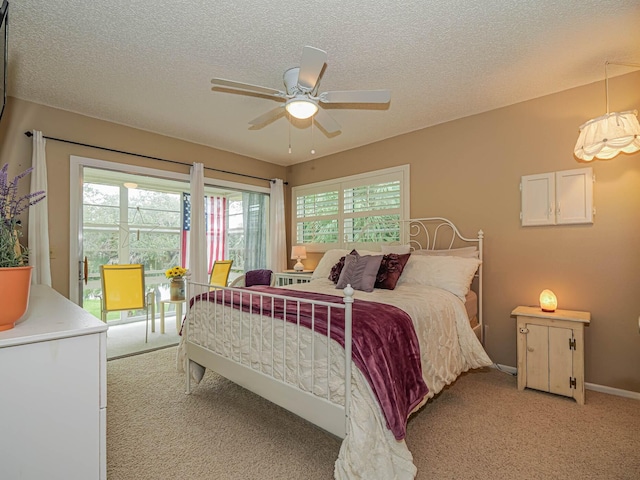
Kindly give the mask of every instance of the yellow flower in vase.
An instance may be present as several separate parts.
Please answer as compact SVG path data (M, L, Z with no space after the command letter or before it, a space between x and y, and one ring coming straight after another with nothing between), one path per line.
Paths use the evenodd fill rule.
M170 279L175 278L181 278L187 275L188 271L188 270L180 266L175 266L165 271L165 276Z
M165 271L165 276L170 279L170 300L175 301L184 301L186 292L185 277L189 274L188 270L180 266L175 266Z

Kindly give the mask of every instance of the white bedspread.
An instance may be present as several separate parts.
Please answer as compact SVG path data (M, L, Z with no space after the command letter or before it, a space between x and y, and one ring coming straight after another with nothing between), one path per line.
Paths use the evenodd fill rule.
M413 320L422 353L423 377L430 391L421 405L467 370L492 364L470 326L463 302L453 294L437 288L402 284L393 291L378 289L370 293L355 291L355 298L394 305L406 311ZM348 436L343 441L335 467L335 478L339 480L414 479L416 471L412 456L404 441L398 441L387 427L382 411L368 383L356 367L353 372L351 411ZM228 349L229 342L243 351L249 352L249 342L260 342L257 329L246 328L245 332L252 331L253 339L242 339L233 331L219 332L214 336L211 328L196 320L189 332L189 340L216 351ZM344 390L338 377L340 372L344 372L344 357L342 348L331 340L331 371L337 374L329 386L332 398L344 403ZM305 355L298 357L292 348L286 348L286 382L310 386L310 378L296 378L298 373L305 377ZM343 296L330 280L316 279L309 283L286 287L293 289ZM266 370L272 368L270 362L267 366L262 359L247 354L246 361ZM178 368L184 373L186 362L182 338L178 352ZM283 332L277 331L274 337L274 352L282 352ZM196 382L201 379L204 369L192 368L192 376ZM312 335L310 331L307 338L302 338L303 344L308 347ZM315 368L315 374L321 379L322 369ZM325 388L321 380L315 388ZM294 335L290 328L284 335ZM291 344L295 345L294 339L290 337ZM283 373L271 372L277 376Z

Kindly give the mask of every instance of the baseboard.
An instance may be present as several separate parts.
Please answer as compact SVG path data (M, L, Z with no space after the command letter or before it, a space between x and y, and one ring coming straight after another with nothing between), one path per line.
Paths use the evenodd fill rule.
M494 368L501 371L514 375L514 376L517 375L517 368L505 365L499 364L495 364L495 363L489 368Z
M622 397L635 399L640 401L640 392L629 391L612 387L585 382L585 389ZM498 364L493 364L490 368L495 368L501 371L515 375L517 375L517 368L510 366Z
M585 382L585 389L613 395L623 397L635 399L640 401L640 392L635 392L596 384L590 383Z
M110 357L107 358L107 361L116 360L133 356L141 354L150 353L159 350L172 347L176 347L179 343L173 343L164 345L148 348L149 349L138 350L134 352L124 354Z

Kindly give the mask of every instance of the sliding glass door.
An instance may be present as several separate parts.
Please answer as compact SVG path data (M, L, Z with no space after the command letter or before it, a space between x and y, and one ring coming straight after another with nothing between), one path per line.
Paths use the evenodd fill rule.
M145 265L145 283L147 290L153 291L158 299L166 295L167 285L164 271L171 266L180 265L181 231L181 191L189 188L184 183L107 171L86 167L84 171L82 195L82 245L86 275L81 299L83 307L96 316L100 316L100 265L138 263ZM138 319L144 312L110 312L107 320L124 322Z
M72 157L72 176L77 174L75 181L81 187L76 195L72 195L72 229L75 220L78 233L76 242L71 241L71 267L78 272L77 280L70 281L70 297L96 316L100 317L100 266L106 264L141 263L145 265L145 282L148 290L153 290L158 300L168 296L168 281L164 274L165 270L176 265L189 267L190 203L188 176L172 174L172 179L162 177L162 171L151 170L76 157ZM233 259L232 279L251 269L265 268L267 264L268 220L269 197L265 191L243 191L234 185L228 184L223 186L205 185L205 202L207 249L207 265L210 272L215 260ZM141 319L144 312L111 312L108 318L109 322L126 322Z

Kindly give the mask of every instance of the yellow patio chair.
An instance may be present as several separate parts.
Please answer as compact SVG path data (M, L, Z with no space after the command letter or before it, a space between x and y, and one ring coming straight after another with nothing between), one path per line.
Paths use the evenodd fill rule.
M233 260L216 260L214 264L210 277L210 285L213 287L209 290L214 290L216 286L227 286L229 274L232 266Z
M145 344L148 340L149 306L152 311L152 316L155 316L154 307L155 302L153 292L146 292L145 285L144 264L112 264L100 266L102 292L101 305L101 320L106 323L108 313L114 311L137 310L144 309L146 313L145 336Z

